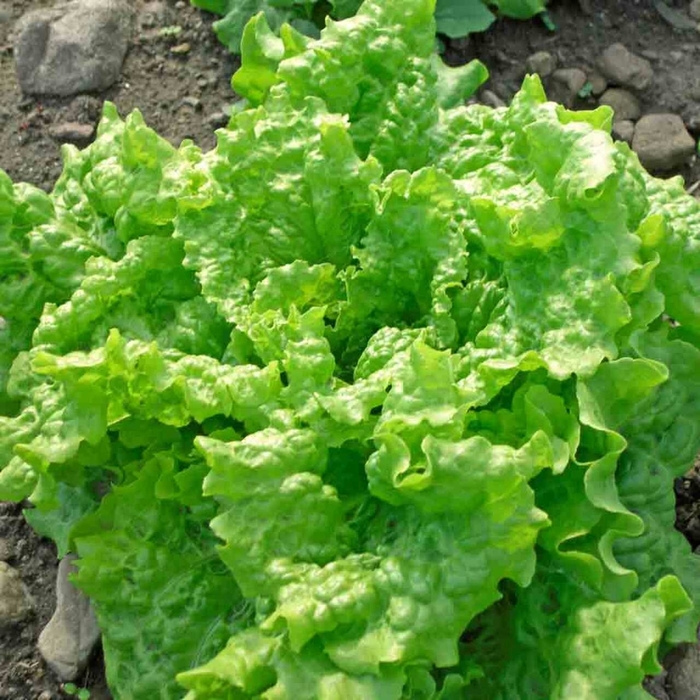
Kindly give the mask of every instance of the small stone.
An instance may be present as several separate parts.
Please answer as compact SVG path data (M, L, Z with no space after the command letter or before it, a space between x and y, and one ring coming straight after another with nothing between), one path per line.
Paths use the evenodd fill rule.
M190 52L191 48L189 43L185 42L185 43L178 44L174 46L170 49L170 52L176 55L184 55Z
M57 605L53 616L39 636L38 647L41 654L48 664L63 681L73 681L85 667L92 652L99 640L99 631L96 618L88 598L68 580L68 575L77 569L72 565L76 555L68 555L59 564L57 575Z
M183 0L178 0L175 4L175 8L179 10L185 9L187 5L185 1Z
M53 697L50 691L46 690L42 691L38 697L38 700L53 700Z
M663 0L654 0L653 4L660 16L670 25L675 29L682 30L694 30L696 23L684 13L670 6Z
M5 562L12 558L13 554L12 546L8 540L4 538L0 538L0 561Z
M163 26L167 25L167 6L162 2L158 0L154 0L146 2L139 13L138 22L142 29L152 28L156 26Z
M105 90L118 79L128 46L133 15L130 5L124 0L75 0L49 8L35 10L24 15L18 24L15 48L16 69L21 88L25 94L66 96L84 92Z
M605 77L597 71L594 70L588 73L587 80L591 87L591 95L598 96L605 92L608 86L608 83Z
M555 70L551 77L551 98L567 106L571 106L578 94L585 85L587 78L585 73L581 70L577 68L569 68Z
M209 115L206 120L207 124L213 128L222 128L228 125L229 120L229 116L222 111L218 111Z
M481 96L481 103L488 106L495 108L504 107L505 103L500 97L490 90L487 89L482 91Z
M645 679L643 686L647 692L651 694L657 700L670 700L669 696L666 690L666 680L667 674L663 671L661 674Z
M198 111L202 109L202 102L197 98L193 96L185 96L178 102L177 109L178 109L184 106L189 107L194 110Z
M34 601L16 569L5 562L0 562L0 628L13 624L22 620L34 609Z
M700 21L700 0L692 0L688 9L689 15L695 20Z
M552 74L556 68L556 58L550 53L546 51L538 51L527 58L526 63L527 69L529 73L535 73L544 78Z
M601 73L613 84L640 90L644 90L650 86L654 77L654 73L649 61L631 52L621 43L616 43L605 49L598 63L598 67Z
M700 696L700 644L684 646L681 654L669 668L666 686L671 697L686 700L698 700Z
M654 114L646 115L639 120L635 128L632 147L646 169L658 171L666 171L682 164L691 158L695 151L695 142L686 129L681 118L674 114Z
M49 133L53 139L61 143L70 143L78 145L86 145L93 137L95 133L95 129L92 124L88 124L73 122L65 122L51 126L49 129Z
M633 121L629 120L617 120L613 122L612 133L617 140L623 141L631 145L633 140L635 126Z
M599 103L610 106L614 111L614 116L615 120L629 120L636 121L641 115L641 106L638 99L632 94L625 90L617 88L609 88L600 98Z

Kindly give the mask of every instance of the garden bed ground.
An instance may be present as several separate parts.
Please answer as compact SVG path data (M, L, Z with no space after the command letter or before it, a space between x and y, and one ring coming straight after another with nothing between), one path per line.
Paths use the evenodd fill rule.
M138 106L151 126L175 143L190 137L204 149L214 146L213 130L223 123L228 106L236 99L227 82L237 63L217 42L211 31L211 17L180 1L142 3L133 0L138 12L135 35L118 83L103 93L60 99L38 100L22 96L15 77L11 33L15 22L28 10L52 4L47 0L6 0L0 10L0 166L16 181L25 180L49 190L60 172L59 143L53 135L56 125L67 123L95 124L104 100L113 100L123 115ZM500 21L487 33L467 41L447 42L447 60L456 64L478 56L493 74L486 88L506 102L518 88L528 56L539 50L550 51L561 68L579 68L589 73L606 46L622 41L630 50L645 56L654 67L653 85L638 95L643 113L670 112L680 115L696 138L700 127L700 33L693 29L679 30L660 15L653 0L631 0L621 3L604 0L564 0L552 3L551 16L558 30L551 32L538 20L527 22ZM37 609L27 623L0 633L0 700L45 700L68 697L35 648L39 632L51 616L55 598L55 548L35 535L22 519L20 506L0 503L0 557L16 568L31 591ZM697 468L677 485L678 525L696 548L700 545L700 472ZM91 689L91 700L108 699L99 653L77 684ZM694 158L679 170L690 187L700 178L700 167ZM577 98L577 107L594 107L594 98ZM677 10L686 10L688 2L676 2ZM179 33L161 29L180 26ZM670 700L694 700L676 696Z

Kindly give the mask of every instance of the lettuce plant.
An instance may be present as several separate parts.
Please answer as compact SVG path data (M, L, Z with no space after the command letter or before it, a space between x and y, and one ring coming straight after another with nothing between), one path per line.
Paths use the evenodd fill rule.
M260 14L246 26L236 87L247 100L207 154L188 141L175 149L146 126L137 111L123 122L108 104L95 143L82 152L66 146L64 171L51 195L0 177L0 314L3 318L0 393L0 498L34 502L27 515L34 527L80 557L75 582L93 599L101 628L109 684L117 699L263 700L641 700L643 676L659 670L657 657L677 643L694 639L700 615L700 565L674 524L673 480L689 468L700 443L700 207L678 179L656 180L646 173L626 144L611 141L611 109L574 113L546 100L538 77L528 77L507 109L463 104L486 75L478 63L450 70L435 56L432 0L367 1L353 19L329 24L317 41L284 26L278 39Z
M285 22L300 31L314 37L318 37L319 29L327 16L337 19L343 19L353 16L361 6L361 0L276 0L191 0L192 5L222 16L213 26L219 39L232 53L237 54L241 51L241 40L246 22L256 13L263 12L269 25L277 32ZM544 11L548 0L437 0L435 15L437 31L452 38L463 37L472 33L486 30L495 20L495 12L508 17L526 19Z

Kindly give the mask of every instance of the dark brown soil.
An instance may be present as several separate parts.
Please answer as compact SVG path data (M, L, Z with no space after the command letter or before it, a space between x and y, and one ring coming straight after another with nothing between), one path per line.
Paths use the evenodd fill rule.
M236 98L228 82L238 63L219 45L211 31L212 17L190 7L185 1L164 0L165 14L156 24L145 22L142 11L137 17L137 31L118 83L104 93L61 99L38 100L22 96L15 77L12 49L12 26L26 10L53 4L52 0L1 0L0 11L0 166L16 181L26 181L50 190L61 170L59 146L49 135L49 126L68 121L96 124L104 99L115 102L123 116L138 106L149 124L175 144L188 137L207 150L214 145L215 114L225 112ZM660 16L652 0L553 0L550 15L558 30L551 32L540 19L527 22L500 21L488 32L465 41L446 42L446 59L456 65L478 56L493 73L486 87L508 102L524 77L526 58L535 51L546 50L557 56L559 67L593 69L597 58L609 44L619 42L650 59L656 73L653 86L640 96L644 112L674 112L680 114L696 138L700 129L700 72L695 68L700 58L700 33L694 30L677 31ZM36 650L36 639L53 612L56 560L54 545L37 537L24 522L20 506L0 503L0 535L10 546L9 563L19 571L37 603L35 614L25 623L0 634L0 700L47 700L69 697ZM700 545L700 473L697 468L691 475L676 482L678 526L696 548ZM99 653L77 685L91 689L91 700L109 700ZM689 186L700 180L700 165L696 159L680 171ZM179 56L170 51L175 44L189 43L189 52ZM169 38L160 32L166 27L181 27L179 35ZM578 100L576 107L590 108L596 105L594 98ZM144 0L132 0L138 14ZM674 2L677 9L686 9L687 1Z

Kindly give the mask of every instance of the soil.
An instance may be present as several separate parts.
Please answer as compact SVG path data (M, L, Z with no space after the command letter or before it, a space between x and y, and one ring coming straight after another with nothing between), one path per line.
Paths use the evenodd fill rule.
M163 0L164 14L154 23L145 20L142 0L132 0L137 14L137 30L118 83L103 93L60 99L38 99L23 97L16 80L12 52L12 27L25 11L53 4L52 0L3 0L0 10L0 166L16 181L27 181L50 191L61 170L60 145L49 135L50 126L64 122L96 123L104 100L115 102L122 116L139 107L148 123L177 146L183 138L191 138L205 150L214 146L214 128L220 126L221 116L236 99L228 81L239 63L217 41L211 30L212 16L191 7L182 0ZM519 87L528 55L544 49L556 56L559 67L592 70L600 53L616 41L651 61L655 74L653 85L639 96L643 113L670 112L680 114L695 137L700 136L700 75L695 66L700 57L700 33L695 30L677 30L661 17L653 0L630 0L623 3L610 0L553 0L549 15L557 30L552 32L540 19L524 22L500 20L487 32L467 40L445 41L445 59L454 66L478 56L489 68L493 76L485 87L507 102ZM0 634L0 700L49 700L70 697L39 655L35 640L53 612L56 563L55 547L35 535L22 518L20 505L0 503L0 535L10 546L9 563L19 571L37 603L34 616L23 624ZM695 547L700 546L700 471L697 467L677 483L677 526ZM96 653L84 676L75 683L90 690L92 700L109 700L100 653ZM691 187L700 179L700 163L695 159L678 171ZM577 99L576 108L593 108L596 103L594 98ZM171 49L186 42L190 49L180 55ZM688 2L667 1L681 11L687 9Z

